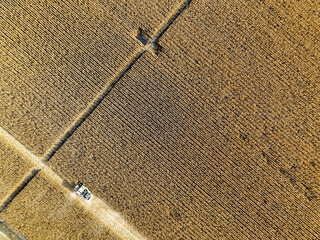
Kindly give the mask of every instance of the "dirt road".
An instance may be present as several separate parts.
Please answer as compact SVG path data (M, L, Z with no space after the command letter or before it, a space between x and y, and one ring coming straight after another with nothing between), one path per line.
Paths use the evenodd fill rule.
M132 240L142 240L147 239L143 236L132 226L122 217L121 213L115 211L106 203L102 200L94 196L89 202L76 195L72 190L72 184L68 183L65 181L49 167L44 163L43 159L35 155L4 129L0 126L0 138L6 141L9 145L13 146L16 150L36 165L36 170L40 170L48 176L50 180L62 186L62 190L69 194L70 198L74 199L85 208L88 212L88 214L91 214L101 221L107 228L121 239ZM4 239L8 239L4 234L0 232L0 240Z

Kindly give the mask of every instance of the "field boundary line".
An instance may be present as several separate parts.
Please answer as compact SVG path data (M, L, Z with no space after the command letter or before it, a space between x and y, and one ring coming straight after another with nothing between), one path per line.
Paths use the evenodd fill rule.
M8 223L4 220L0 218L0 239L3 240L29 240L19 232L15 227ZM3 239L1 237L1 233L5 235L7 238ZM11 238L8 237L9 235Z
M158 41L161 36L165 33L174 22L182 13L190 4L193 1L191 0L187 0L183 2L182 5L178 6L173 10L171 12L169 17L162 21L159 28L156 30L155 31L155 38L152 40L157 41Z
M24 187L26 187L31 180L36 176L39 171L45 167L45 165L42 161L41 158L35 155L29 150L13 136L2 127L0 125L0 139L1 139L11 147L13 148L24 157L26 158L26 160L35 165L33 169L24 175L16 185L12 188L11 193L7 194L4 199L5 199L2 203L1 201L0 209L0 213L9 205L18 194L22 191Z
M23 179L25 180L20 181L18 185L14 191L9 194L6 199L2 204L0 207L0 213L3 212L3 211L14 199L30 182L41 170L39 169L34 169Z
M86 206L86 207L90 212L92 214L102 222L116 235L122 239L127 240L147 240L147 238L140 233L136 228L123 218L122 214L116 211L105 202L97 197L94 197L91 202L87 203L82 201L86 201L81 199L82 204Z
M0 239L9 240L10 240L7 235L0 231Z
M68 192L71 198L75 197L75 193L63 187L64 180L46 164L82 124L99 105L123 76L127 73L143 54L147 51L147 46L133 55L126 66L114 76L113 81L100 92L96 97L78 116L66 129L57 140L57 142L50 147L43 156L39 157L34 154L21 143L13 136L0 126L0 138L4 139L9 145L13 147L21 154L34 164L35 164L35 168L31 170L31 172L25 175L19 183L14 186L15 190L6 196L6 198L0 206L0 214L14 199L32 180L40 171L42 171L52 178L51 179L59 185L60 183L62 191ZM121 213L114 210L104 201L95 196L92 200L88 202L79 198L75 198L84 208L87 211L103 223L109 230L122 239L145 240L147 239L127 221L123 217ZM155 30L156 36L153 40L157 41L180 15L183 11L192 1L188 0L176 8L171 12L169 17L162 21L159 28Z
M8 192L2 199L1 201L0 199L0 214L1 212L5 207L2 206L8 201L8 200L14 191L16 191L19 187L31 173L31 172L36 169L32 169L32 168L28 170L20 179L17 183L12 186Z
M98 94L96 98L89 104L85 110L83 110L73 122L61 136L55 144L53 144L51 148L44 154L43 158L43 162L48 162L54 155L72 135L82 124L98 106L109 93L120 79L125 75L138 60L143 54L147 51L148 47L145 47L134 55L125 68L118 73L110 84ZM155 31L156 33L155 38L152 39L153 42L157 42L159 39L173 23L182 13L190 4L192 0L186 0L183 4L174 9L171 16L167 18L161 23L159 28Z
M82 124L98 106L103 100L110 92L117 83L131 68L146 51L147 51L145 47L143 49L136 53L129 62L123 70L122 70L117 74L112 82L98 94L96 98L88 105L86 109L81 112L78 116L62 135L59 136L61 136L56 143L52 146L51 150L49 150L45 153L43 158L43 162L48 162L54 155L72 135Z

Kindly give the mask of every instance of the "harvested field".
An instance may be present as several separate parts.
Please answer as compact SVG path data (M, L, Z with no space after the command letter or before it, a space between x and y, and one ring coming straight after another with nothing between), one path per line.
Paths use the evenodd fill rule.
M3 141L3 140L0 136L0 206L15 189L25 177L29 175L35 165L30 162L24 157L17 153L16 150Z
M284 27L278 28L268 25L266 16L257 14L257 10L241 2L209 2L193 1L188 9L181 15L160 40L163 50L158 57L148 53L144 55L121 80L101 104L56 154L51 161L51 166L68 180L80 179L91 184L94 193L119 210L150 239L257 239L315 239L320 231L319 212L319 172L317 138L319 130L318 91L319 61L313 58L306 49L297 47L297 43L288 38ZM311 45L314 39L307 37L304 41Z
M95 12L77 5L75 1L67 4L54 2L40 1L7 1L0 6L0 34L2 67L0 73L0 125L8 131L35 153L39 155L45 153L81 113L114 79L117 74L130 62L135 53L141 49L140 43L124 28L124 24L109 12L103 10Z
M23 190L5 210L0 215L0 217L13 226L28 239L43 239L44 235L46 239L113 239L117 239L102 223L97 220L89 213L85 211L82 207L75 199L70 197L70 192L59 185L47 177L45 173L40 172Z

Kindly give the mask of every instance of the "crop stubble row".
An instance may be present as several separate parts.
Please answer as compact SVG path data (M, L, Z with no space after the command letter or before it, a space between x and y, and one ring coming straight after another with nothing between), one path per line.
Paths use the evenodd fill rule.
M319 44L317 40L317 36L319 33L319 23L317 20L319 13L319 9L320 5L318 2L294 1L267 1L261 4L255 1L247 1L243 3L251 7L256 10L259 14L264 16L268 15L268 23L273 26L281 28L294 38L290 38L298 43L298 48L303 48L308 51L311 50L310 53L319 59L317 52L319 48ZM310 41L303 41L306 37Z
M113 124L118 122L116 121L108 124L112 125L110 126L116 127L118 127ZM116 133L111 135L115 136L116 135L121 135L118 133ZM133 100L131 99L129 99L126 101L130 102ZM115 113L111 112L110 111L110 115L112 115ZM106 136L102 137L102 139L106 138L104 137ZM91 130L88 132L93 132ZM125 143L126 145L129 143ZM98 130L100 131L103 129ZM122 116L120 117L125 117L123 116ZM79 158L79 157L80 156L76 157ZM135 126L137 125L136 123ZM83 147L82 145L81 148ZM121 90L123 90L122 88ZM116 140L115 142L117 142ZM151 104L152 106L152 103ZM136 143L135 144L136 146Z
M152 1L148 0L130 1L121 0L119 1L102 1L102 5L115 15L121 21L125 22L130 29L134 32L140 27L146 31L151 37L155 37L160 27L167 21L170 16L174 14L178 7L182 5L185 2L182 0L164 0Z
M311 67L309 69L309 76L310 80L314 85L308 89L309 97L311 96L312 101L305 101L305 98L298 98L296 102L294 102L288 106L289 110L281 112L279 113L281 114L285 113L291 115L292 119L285 127L277 129L277 135L267 133L274 136L271 137L279 136L283 132L288 135L284 138L288 143L288 147L284 149L285 154L291 156L288 160L289 160L287 164L284 164L286 166L293 164L292 166L296 165L295 164L295 160L300 164L300 162L292 157L292 153L299 151L299 157L303 159L301 166L298 166L300 173L296 173L301 179L301 181L308 185L312 183L314 188L319 188L319 184L315 169L317 167L317 163L313 162L309 167L308 164L312 162L313 159L316 159L317 155L317 148L314 144L315 140L316 140L315 136L318 130L317 123L319 118L315 108L317 100L316 96L318 95L311 91L316 89L314 88L319 88L316 83L316 75L313 75L317 72L312 65L316 65L316 60L310 63ZM299 123L304 121L308 123L298 129L307 132L303 135L300 135L290 129L292 129L294 125L293 123L297 122ZM307 111L298 113L298 111L294 112L297 115L295 116L289 112L298 108L294 104L299 105L302 101L303 106ZM294 89L298 92L297 95L301 94L301 89L302 87L297 84L291 84L297 89ZM286 145L280 146L277 143L278 139L285 144L284 140L280 138L275 140L273 144L278 145L277 146L281 152L281 147L284 147ZM179 26L175 29L171 29L177 37L178 33ZM170 38L163 40L162 44L166 47L165 44L169 42ZM279 160L279 164L283 164L281 161L285 162L287 160L283 158ZM280 92L283 96L281 97L285 98L286 94L284 90L284 92ZM237 104L241 107L241 103L243 102L247 104L246 101L243 101ZM307 122L308 118L312 118L313 122L311 121ZM276 106L281 104L280 102L276 102ZM191 71L190 70L190 74L194 68L190 67ZM186 59L185 56L179 59ZM306 42L311 39L306 38ZM251 102L255 105L255 100ZM267 92L269 90L265 89L263 90ZM311 107L311 111L309 113L308 111ZM203 52L207 52L205 48ZM225 66L229 62L225 62ZM301 106L298 110L302 110ZM177 54L176 55L172 58L176 58ZM278 128L277 124L274 125ZM195 76L191 75L191 78ZM267 107L266 110L270 110ZM305 138L302 141L301 138ZM310 159L306 159L307 156ZM239 61L234 61L237 63ZM269 96L266 94L267 98ZM269 114L264 114L267 116ZM174 43L174 41L172 45L176 43ZM248 105L248 109L250 109ZM204 58L207 59L209 58ZM288 130L289 127L289 131Z
M130 100L129 99L129 101L130 101Z
M206 146L205 143L202 143L202 144ZM201 134L202 137L204 134ZM148 78L150 77L145 77ZM179 92L178 90L177 92ZM151 93L150 95L152 95ZM182 91L181 90L181 92L182 92ZM129 101L130 101L130 100L129 99ZM132 101L132 100L131 99L131 101ZM200 146L199 145L199 147L200 147ZM232 151L231 150L231 152L232 152Z
M197 154L192 153L192 146L189 144L181 145L180 149L177 149L175 153L172 146L171 149L165 149L170 147L167 146L168 144L170 146L174 145L175 141L171 140L167 138L172 137L174 140L176 138L183 139L184 135L179 136L179 131L185 133L187 127L191 127L190 130L191 133L193 131L193 134L195 134L191 142L199 142L197 147L201 150L201 153L205 152L204 149L201 149L201 145L207 146L204 143L214 137L203 131L202 134L196 132L201 130L201 128L213 129L214 127L210 126L210 122L203 126L202 123L197 122L196 120L189 122L187 121L185 129L179 125L175 126L176 129L172 128L170 129L170 126L174 125L175 120L179 122L190 115L193 119L196 119L197 115L187 111L189 115L186 116L185 109L182 110L182 113L173 112L172 114L167 113L167 115L163 116L163 112L166 111L167 109L176 108L172 106L176 103L171 103L172 105L164 104L162 106L156 106L157 100L154 100L154 92L160 95L162 93L164 86L158 87L152 85L153 89L147 88L147 91L139 95L137 92L142 90L130 87L126 92L133 94L133 97L138 99L135 106L130 106L131 108L123 108L121 106L126 105L123 101L121 104L116 102L118 95L123 94L125 88L128 88L125 84L118 87L120 90L117 92L117 88L114 90L117 93L115 94L114 101L109 102L103 106L108 109L113 106L116 111L112 112L112 115L119 114L116 120L113 122L106 124L105 123L101 124L101 129L95 133L92 134L91 138L97 137L100 131L104 130L104 125L111 128L120 129L109 132L110 135L101 135L102 142L100 142L98 140L93 140L92 146L97 146L98 151L102 153L100 156L94 156L92 152L91 155L90 145L85 148L90 154L84 152L84 154L88 154L79 158L79 164L92 164L92 169L101 169L105 164L106 160L105 160L106 156L102 154L111 154L104 149L103 143L108 137L113 136L114 137L114 142L123 141L123 150L130 152L134 152L128 160L128 156L126 156L110 141L108 143L110 152L113 152L114 156L116 156L120 165L122 161L127 161L123 163L122 167L118 169L113 169L121 172L115 176L118 178L109 177L108 181L110 185L106 187L106 189L102 191L100 184L94 182L94 179L85 179L94 186L94 190L107 198L111 196L105 196L108 192L110 190L115 193L115 199L111 200L117 206L117 204L123 205L119 208L124 208L126 201L132 201L131 205L127 204L128 206L135 206L128 210L124 210L134 221L144 221L140 219L135 219L137 216L133 216L131 212L138 211L139 207L139 202L138 196L135 196L130 199L130 193L127 193L128 195L121 196L123 197L123 199L120 198L122 191L129 191L121 188L117 191L117 189L112 189L121 186L124 187L127 179L124 176L132 176L133 179L135 179L136 185L140 184L141 185L145 184L145 187L149 190L145 190L146 192L145 195L150 194L148 191L157 191L159 195L159 199L162 198L165 204L161 210L166 207L172 208L175 204L179 206L177 207L180 211L181 209L187 209L191 203L183 202L187 200L182 200L182 203L179 204L179 201L177 199L181 200L177 196L171 195L171 198L175 199L171 201L175 203L168 203L168 198L162 196L167 194L163 192L167 184L165 182L162 182L162 179L165 179L169 184L170 182L181 187L180 191L189 185L194 188L195 187L197 190L194 190L197 194L200 194L195 191L203 191L203 186L197 188L197 186L194 186L194 182L198 183L201 178L197 178L195 176L192 176L192 179L185 179L185 182L180 182L179 177L175 177L173 173L176 170L180 174L185 175L182 171L179 171L179 168L184 169L184 164L189 164L186 160L178 156L183 156L189 158L188 160L190 165L191 163L196 164L196 162L192 162L192 157L191 156L196 157ZM210 156L226 166L223 169L229 169L228 172L224 170L223 180L218 183L222 185L227 182L226 176L230 174L232 177L231 179L236 179L237 174L241 176L241 174L249 178L250 180L245 181L245 179L243 184L245 186L252 184L254 179L252 179L244 173L251 169L251 171L254 171L253 174L258 174L254 172L260 172L258 170L254 171L254 168L246 166L237 170L235 174L232 169L235 166L231 159L239 159L241 161L241 157L244 157L246 152L254 156L255 154L260 155L258 154L261 147L259 148L261 141L252 145L258 146L253 151L243 146L235 147L230 143L230 140L225 141L226 146L224 144L219 144L219 147L215 148L220 149L220 157L214 156ZM215 121L219 123L219 121L222 123L214 125L219 126L219 131L215 133L217 134L216 139L226 138L225 137L233 139L233 143L240 144L235 140L231 133L239 131L234 129L234 126L231 125L239 125L239 128L246 128L250 130L248 131L249 140L253 137L255 141L257 135L253 124L258 118L253 115L246 116L247 119L251 118L251 121L245 121L245 119L242 119L240 117L235 118L235 123L229 124L233 128L227 127L231 117L216 110L215 113L223 117L222 118L215 117ZM206 83L203 81L204 79L202 75L201 81L197 83L201 85L196 89L193 81L191 81L193 77L195 77L194 72L201 73L200 68L202 71L208 70L208 65L206 68L189 64L187 65L191 70L190 72L186 71L187 69L183 69L183 73L180 72L181 76L190 74L189 79L186 78L178 80L183 82L190 80L190 84L185 84L188 85L178 89L183 89L179 91L193 93L193 98L189 98L194 101L190 105L191 110L193 105L197 106L198 103L209 97L214 97L204 88ZM248 101L248 98L241 102L238 99L223 99L219 91L217 91L218 98L211 99L208 104L209 105L214 103L219 104L219 110L226 110L226 112L231 113L234 111L234 109L240 108L242 106L242 109L252 113L252 107L246 101ZM162 57L161 61L164 66L161 67L161 64L157 65L158 68L169 73L169 76L174 74L175 71L172 71L171 68L173 68L171 61L182 59L181 53L186 54L184 56L188 56L183 58L184 60L178 66L185 66L187 61L196 63L196 60L201 62L201 59L195 59L192 54L192 49L185 48L181 50L181 48L174 52L174 55L180 53L180 56L171 57L171 59L167 59L167 57ZM167 161L166 163L158 163L160 173L155 170L151 163L148 163L148 160L153 159L155 162L158 161L151 157L152 154L144 155L140 158L142 158L138 164L138 166L133 167L130 168L131 164L134 164L134 160L142 154L142 151L152 151L153 154L157 155L159 159L163 160L164 162L167 157L173 157L180 161L180 167L175 167L175 165ZM81 175L86 173L80 171L77 173L68 172L68 174L66 172L71 170L74 165L72 164L77 164L76 160L79 156L71 156L71 164L70 161L64 164L70 164L69 169L63 169L63 164L61 164L59 171L67 171L63 173L64 175L70 175L68 176L69 179L74 179L76 177L84 177ZM256 226L251 224L255 224L250 221L250 218L254 218L248 210L244 212L245 215L249 214L249 219L247 223L247 230L252 233L242 233L248 236L253 236L249 234L254 234L255 227L261 231L261 234L268 232L265 228L270 227L271 224L265 226ZM83 143L81 146L85 146L86 142L82 140L88 137L86 132L89 130L87 128L90 128L90 124L87 124L83 131L77 131L76 137L72 137L69 142L74 142L74 144ZM178 227L181 229L170 229L169 226L164 226L164 229L152 229L148 231L159 233L160 238L167 233L170 234L170 231L177 231L177 234L180 234L180 236L183 236L183 231L182 230L185 223ZM150 206L144 208L150 211L152 221L162 226L164 223L161 223L163 219L170 218L167 216L158 216L155 214L156 211L152 210L156 203L149 204ZM135 116L136 120L135 124L132 123L133 120L129 119L129 127L126 128L123 127L126 125L124 122L123 125L115 125L122 121L121 119L128 119L128 116L126 116L126 111L129 112L129 109L142 109L135 115L131 111L131 115ZM205 237L205 230L203 228L201 233L201 224L204 224L206 220L202 219L194 228L194 230L191 230L191 227L186 227L187 229L186 232L190 232L191 235L199 234L199 235L204 234L203 237ZM70 145L62 149L63 154L55 158L60 159L60 161L65 160L64 157L68 157L69 150L73 150L76 153L79 152L80 145L70 147ZM227 208L229 210L226 203L232 203L236 205L236 203L227 198L228 193L221 194L221 197L223 200L215 200L218 201L219 205L221 206L220 210L222 211ZM233 217L239 222L239 219L241 219L241 214L238 215L235 212L233 216L226 213L225 222L222 225L224 227L224 231L221 229L221 232L227 232L229 226L228 223L230 224L230 219ZM226 80L230 86L230 76L224 76L225 70L221 70L223 67L228 65L226 61L227 58L222 59L221 62L223 65L220 65L219 68L216 67L218 71L220 67L220 76L223 77L221 81ZM239 87L243 87L244 92L250 96L250 87L253 87L257 85L248 85L246 81L247 88L245 88L243 86L246 85L243 82L240 82L240 85L236 85L238 89ZM168 38L164 38L162 43L169 49L176 49L171 45L170 47L168 43L173 34L169 32L167 35L169 35ZM149 61L151 65L156 65L156 62L151 61L151 57L146 60L144 58L145 62L141 63L142 66L138 72L142 71ZM225 88L221 91L222 93L228 93L224 95L229 96L232 96L232 92L228 85L223 85ZM156 146L154 146L151 143L147 145L140 141L140 145L135 145L138 139L143 137L144 140L151 141L152 138L152 143L154 143ZM243 190L242 187L241 190L233 190L235 188L234 183L225 186L227 189L235 191L239 195ZM142 77L138 74L139 79L149 79L149 81L155 80L152 77L146 73L143 74ZM282 179L277 175L277 172L272 172L272 168L268 170L272 173L269 175L280 178L278 181L283 181L283 184L288 183ZM280 197L278 198L281 199L280 203L284 201L289 193L278 193ZM212 207L207 201L202 208L198 207L197 210L201 211L201 209L207 210L208 207L209 209ZM90 120L92 125L96 117L98 119L100 114L103 116L99 109L98 113L92 117L93 120ZM199 47L193 50L194 54L199 54L203 50ZM168 176L164 173L163 169L167 169L169 176L172 176L173 179L168 179ZM144 165L149 166L150 170L142 170L138 168L143 167ZM188 209L191 216L195 215L196 210ZM180 40L176 35L172 42L175 44ZM167 131L174 131L178 137L170 135L170 132L168 134ZM209 232L214 231L214 226L207 226ZM126 145L129 145L129 142L122 139L131 139L131 144L130 145L131 148L127 147ZM275 134L270 134L273 142L277 141L278 139L274 140ZM267 142L262 143L263 146L270 145L270 139ZM143 100L144 105L140 106L140 103L141 98L148 98ZM202 59L209 59L213 56L208 55L206 57L202 56ZM228 71L230 71L231 66L234 70L235 64L232 65L229 63L229 68ZM172 216L170 222L180 222L176 220ZM208 114L206 117L213 118L212 113L205 113ZM169 193L173 194L173 193L178 191L173 190L171 187ZM110 175L112 168L109 173L105 170L104 175ZM139 184L140 176L145 182ZM115 179L119 181L113 185L111 183ZM144 137L135 133L141 131ZM257 158L261 167L261 157ZM299 203L295 198L295 201L297 201L293 207L296 207ZM240 209L240 204L232 210ZM144 229L147 229L149 227L142 223ZM278 129L279 133L283 132L283 128ZM196 199L197 205L199 203L201 198ZM170 93L173 99L175 97L173 92ZM236 105L236 107L233 106L229 106L231 100L233 105ZM145 118L143 120L139 120L139 117L142 116ZM254 194L251 197L254 199L258 199ZM158 207L161 207L160 200L158 200ZM110 165L114 160L110 159L111 157L109 157ZM308 203L305 202L305 200L301 200L306 206ZM250 47L255 46L252 42L249 45ZM188 149L187 153L183 153L184 149ZM130 132L132 137L127 136L128 132ZM301 237L303 237L303 233L299 232L297 234L300 234ZM199 109L197 107L194 107L195 112ZM202 170L199 165L199 169L196 168L194 170ZM135 74L134 71L130 71L130 74ZM192 129L192 125L195 124L195 129ZM294 232L294 228L291 229L290 233ZM236 61L243 61L240 59L238 57ZM265 90L264 88L260 90L262 93ZM196 36L194 34L188 34L194 37ZM166 70L165 67L169 67L170 70ZM230 155L229 157L224 154L229 153ZM133 186L132 189L135 189L134 184L129 186ZM237 229L233 229L237 235ZM161 180L155 179L156 177L161 178ZM186 33L182 33L182 36L185 36ZM202 139L203 136L206 136L206 139ZM255 55L256 59L261 59ZM274 109L278 105L274 104ZM203 111L200 112L199 115L203 114ZM100 116L100 120L105 119ZM210 172L210 174L214 174L214 171ZM190 217L190 219L197 219L193 217ZM196 43L193 41L193 47ZM153 94L147 94L152 91ZM261 132L261 126L258 127ZM290 189L290 185L287 186L288 189ZM186 195L182 197L191 197ZM198 216L199 218L205 218L201 216ZM221 216L219 220L224 219ZM189 222L190 225L187 226L191 226L192 222ZM214 37L209 36L212 40ZM120 173L124 173L124 176L121 175ZM195 8L196 3L192 7ZM226 50L226 46L224 46L224 50ZM115 137L120 135L123 137ZM215 141L211 141L213 145ZM89 158L91 162L87 162ZM148 201L152 201L153 199L149 199ZM282 223L280 221L277 226ZM208 85L210 85L210 82L207 82ZM266 94L266 99L269 96ZM119 108L122 108L119 113ZM208 185L211 182L208 180ZM207 214L204 212L204 217ZM201 99L199 96L203 95ZM264 176L266 179L268 175ZM159 184L152 184L154 182ZM282 234L278 232L279 236ZM228 46L227 43L223 43ZM202 117L202 120L206 120ZM218 188L218 184L215 187ZM125 199L125 196L129 197ZM117 197L119 197L119 203ZM176 218L179 214L176 214ZM185 217L184 221L187 221ZM156 224L153 227L156 228ZM237 228L234 225L233 228ZM162 62L168 61L167 63ZM185 215L188 216L187 212ZM241 78L236 80L241 80ZM172 85L172 83L167 83ZM256 97L255 99L260 99ZM208 107L208 109L213 109ZM264 124L266 120L263 121ZM253 201L252 204L255 205ZM281 213L286 213L281 211ZM241 70L241 67L238 68ZM128 78L125 78L126 81ZM138 125L140 128L137 128ZM287 139L290 140L290 137ZM134 176L135 173L137 176ZM217 214L219 211L216 211ZM268 219L265 219L266 222Z
M136 30L141 27L151 33L158 27L161 21L170 14L179 2L171 1L160 1L152 4L148 1L131 2L95 1L88 2L44 1L31 2L27 1L8 1L0 5L2 14L1 23L2 28L1 40L5 45L2 57L6 63L12 63L2 74L4 79L20 86L28 96L32 96L32 102L20 95L18 89L3 89L12 91L10 96L16 96L15 100L11 106L3 106L6 118L13 118L19 120L11 123L1 118L1 125L37 154L43 154L72 122L75 118L112 79L127 63L130 58L141 48L137 40L133 40ZM11 101L2 93L3 104ZM24 114L20 116L13 112L13 109L18 109ZM13 72L17 79L8 78ZM15 71L9 69L20 69L18 76ZM133 10L135 9L145 10L143 12ZM11 58L15 59L14 65Z
M259 75L259 80L255 85L261 88L262 84L266 86L260 90L260 95L264 95L264 99L259 96L255 96L248 107L250 108L259 106L258 110L264 115L277 121L273 126L275 126L277 135L282 137L277 139L284 143L283 140L296 142L296 146L300 147L291 153L299 153L299 157L303 160L302 163L308 162L305 156L309 156L309 162L310 160L310 155L305 154L305 150L311 150L315 148L314 142L316 138L318 115L316 111L317 101L317 91L318 87L315 80L317 75L312 75L317 72L312 68L308 70L311 74L309 78L312 83L312 86L302 87L292 81L297 75L299 78L299 74L292 76L291 81L286 81L284 87L282 81L275 76L270 79L270 75L266 75L265 68ZM222 62L223 66L220 65L221 72L228 70L223 74L227 75L231 71L236 72L231 77L237 78L236 74L240 75L241 69L246 62L240 59L234 60L235 55L230 54L229 58ZM248 92L249 86L252 85L252 81L248 81L244 82L242 78L242 81L238 81L242 85L236 85L234 89L226 89L230 93L235 92L239 89L244 89L243 93L250 93L249 97L245 96L238 104L248 104L248 100L251 94L251 98L256 94ZM282 68L281 65L275 65L267 63L268 69L271 65L273 74L279 74L278 70ZM298 134L297 138L292 138L293 133L298 131L295 125L296 123L303 125L299 128L306 134ZM170 46L176 46L175 41L170 41L170 38L163 40L162 44L165 46L170 44ZM177 37L186 35L186 33L178 34L179 30L179 26L175 29L171 29ZM188 66L190 70L186 76L192 79L192 72L193 68L190 63ZM270 120L266 119L260 123L260 129L262 129L265 122ZM295 65L292 66L286 74L290 76L290 71L294 69ZM205 47L198 50L201 51L205 54L207 49ZM284 103L284 99L288 99L286 105L282 106L280 105ZM215 62L212 67L216 68L216 66L221 62ZM261 60L260 56L265 56L262 51L258 56ZM208 70L208 66L201 65L201 67ZM215 52L223 52L223 48ZM221 90L218 85L216 92ZM311 158L311 160L316 159L316 155ZM238 67L241 62L243 63L240 68ZM264 112L269 110L269 115ZM175 53L172 59L176 59ZM294 99L291 98L290 94L293 95ZM254 118L257 123L259 119ZM203 59L211 59L207 57ZM260 80L264 79L264 83ZM273 79L273 83L269 81ZM309 95L309 99L305 97ZM302 142L300 138L304 138ZM183 57L179 59L186 59ZM280 101L273 101L277 99ZM249 116L250 117L254 117L254 115ZM317 153L314 151L313 155ZM198 90L203 91L204 89ZM292 92L289 94L288 91Z

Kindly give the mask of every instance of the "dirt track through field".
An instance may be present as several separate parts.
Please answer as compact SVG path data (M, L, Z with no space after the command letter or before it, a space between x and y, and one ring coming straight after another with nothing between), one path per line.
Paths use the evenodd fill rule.
M33 163L37 165L40 169L44 167L46 165L42 162L41 158L35 155L22 144L15 138L4 129L0 126L0 139L2 139L17 150L17 151L28 159Z
M114 210L105 202L95 196L89 201L84 200L71 191L70 192L72 184L66 182L48 166L46 164L68 139L88 117L96 108L108 94L119 80L125 75L143 54L147 51L148 47L145 47L135 54L123 70L118 73L110 84L98 94L88 107L81 112L78 117L65 131L47 151L45 155L40 157L35 155L8 132L0 126L0 139L2 139L14 148L36 166L30 174L26 178L21 180L21 184L11 193L10 198L7 199L7 203L2 210L13 201L15 196L36 176L40 170L49 176L51 180L64 187L62 190L70 194L70 198L74 199L86 209L91 214L101 221L104 224L117 236L122 239L147 239L125 220L121 214L121 213ZM191 0L186 0L183 4L173 11L160 25L156 35L153 41L157 41L191 2Z
M147 239L143 236L122 217L121 213L115 211L103 201L95 196L89 201L82 199L73 192L72 192L67 188L63 188L64 192L69 192L71 198L75 199L78 203L82 205L87 211L98 219L109 228L111 232L118 236L119 238L129 240L143 240ZM9 197L5 202L5 204L0 208L1 212L5 208L12 202L14 198L36 175L40 171L44 171L51 179L53 181L62 186L65 186L64 180L42 161L41 158L37 157L16 139L4 129L0 126L0 138L16 149L20 153L37 166L27 178L22 180L22 184L19 185L15 191L11 193Z
M108 226L110 230L111 230L115 233L114 234L123 239L138 239L144 240L148 238L143 236L122 217L121 213L117 212L114 210L103 201L96 197L89 202L83 202L86 201L81 199L83 205L87 206L91 213Z
M81 198L74 193L69 191L70 197L76 200L80 204L90 213L98 219L103 223L116 235L121 239L136 240L144 240L147 239L143 236L122 217L121 213L115 211L102 200L94 196L91 200L87 201ZM64 180L51 169L47 165L43 169L47 175L54 181L61 185L63 185Z
M44 158L44 161L49 161L53 156L61 147L68 139L77 129L88 117L108 94L116 84L123 76L127 71L131 69L132 65L141 57L146 50L145 48L138 52L137 52L125 68L121 71L117 75L111 83L111 84L107 86L107 88L102 90L101 92L92 103L88 105L88 106L78 117L67 129L65 132L50 149L47 153Z
M0 240L10 240L4 233L0 232Z
M96 108L109 93L117 83L131 68L138 60L151 46L146 46L141 50L134 55L128 63L125 68L116 75L111 83L97 95L96 99L90 104L88 106L78 117L67 129L64 133L51 148L47 152L44 157L45 162L49 161L53 156L62 146L68 139L88 117ZM183 4L179 6L170 14L168 18L163 21L160 25L155 38L151 40L156 43L162 35L168 30L171 25L182 13L190 4L192 0L186 0Z
M154 39L157 41L166 31L172 24L180 15L190 4L192 0L186 0L183 4L176 9L174 9L172 13L169 17L170 18L165 19L160 26L160 27L157 31L156 36Z

